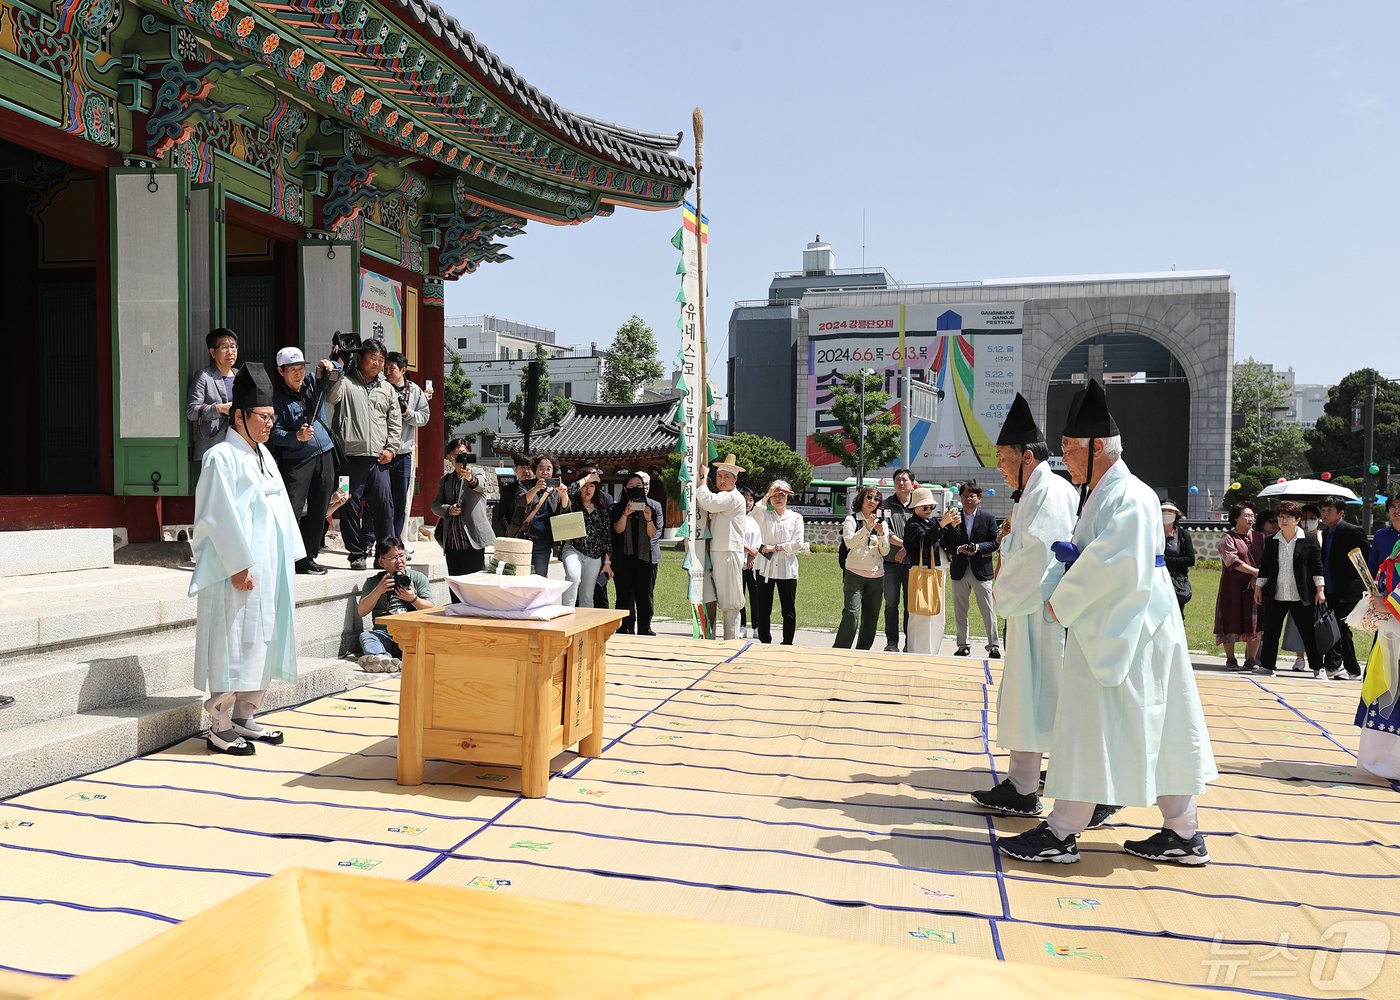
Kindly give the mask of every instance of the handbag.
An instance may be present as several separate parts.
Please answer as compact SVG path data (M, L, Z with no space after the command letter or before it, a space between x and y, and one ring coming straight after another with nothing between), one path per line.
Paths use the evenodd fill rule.
M942 613L944 581L942 568L915 566L909 569L908 578L908 612L915 615L934 616Z
M1335 612L1326 604L1315 605L1314 618L1314 632L1316 647L1319 654L1324 654L1333 648L1341 639L1340 627Z
M551 528L552 539L556 542L561 542L584 537L586 532L582 511L570 511L550 517L549 521Z

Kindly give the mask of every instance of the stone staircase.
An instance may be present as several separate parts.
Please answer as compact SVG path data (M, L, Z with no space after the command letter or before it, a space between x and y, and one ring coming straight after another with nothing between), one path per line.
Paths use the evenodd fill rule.
M15 704L0 710L0 798L100 769L164 747L199 732L206 723L199 693L191 685L197 601L187 595L190 569L118 564L91 544L77 528L66 531L0 533L0 552L17 536L24 536L23 545L42 553L30 566L63 565L66 571L0 578L0 692L15 697ZM322 561L334 568L325 577L297 576L298 681L295 685L275 683L268 694L268 709L303 703L371 678L359 673L343 654L355 652L361 624L353 600L367 574L349 571L343 555L327 553ZM427 573L441 602L446 596L442 555L431 543L415 543L414 568ZM98 558L75 559L69 549L80 545Z

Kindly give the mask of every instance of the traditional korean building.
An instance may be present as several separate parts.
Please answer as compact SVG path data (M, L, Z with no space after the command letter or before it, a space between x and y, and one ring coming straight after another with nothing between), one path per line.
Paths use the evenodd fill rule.
M626 404L590 403L575 401L568 414L556 424L534 431L530 437L531 454L550 454L556 458L560 467L570 471L586 460L599 464L604 484L615 499L626 476L634 471L647 471L651 476L651 497L666 506L668 527L679 523L679 512L674 501L666 495L660 474L678 445L681 431L673 419L677 406L674 398ZM492 445L498 455L513 456L524 451L524 439L518 435L497 435Z
M271 362L278 347L297 344L311 358L324 357L337 330L380 336L406 353L419 381L442 378L444 283L509 258L507 242L530 225L578 225L622 207L657 210L679 206L694 169L676 154L679 138L625 128L566 110L531 86L436 5L424 0L199 0L52 0L0 0L0 214L5 226L0 276L13 364L3 404L10 453L0 494L0 526L10 528L81 526L125 528L132 541L158 538L159 524L191 520L193 478L184 401L188 374L209 363L203 339L210 329L227 325L240 335L241 360ZM432 421L420 432L420 507L438 477L442 394L436 394Z

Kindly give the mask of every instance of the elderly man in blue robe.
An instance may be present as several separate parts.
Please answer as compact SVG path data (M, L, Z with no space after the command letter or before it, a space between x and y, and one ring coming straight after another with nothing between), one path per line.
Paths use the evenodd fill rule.
M1089 826L1097 802L1141 807L1156 804L1162 815L1162 830L1145 840L1125 842L1124 851L1149 860L1196 866L1210 862L1205 840L1199 833L1196 797L1218 776L1172 585L1166 568L1159 496L1131 473L1121 457L1121 439L1100 384L1093 379L1071 407L1063 435L1064 460L1073 480L1088 490L1072 539L1053 546L1067 568L1051 597L1048 610L1067 630L1065 657L1045 791L1057 801L1047 820L1019 836L998 839L1001 853L1023 861L1066 863L1078 862L1077 836Z
M206 743L210 751L243 756L255 753L254 743L281 744L284 734L261 726L255 719L272 679L294 682L297 678L294 593L295 563L305 555L296 519L275 461L264 445L275 422L272 384L262 364L246 364L233 385L230 429L223 440L205 452L196 493L193 550L196 564L189 592L197 597L197 616L194 685L211 693L204 704L211 721Z
M997 698L997 744L1011 754L1006 778L992 788L971 793L974 803L1007 815L1040 816L1043 809L1038 793L1043 756L1050 746L1059 695L1066 631L1047 614L1047 603L1065 568L1054 556L1051 545L1069 537L1074 528L1078 496L1072 486L1049 468L1049 449L1025 398L1017 393L996 444L997 465L1014 499L1009 532L1001 547L1001 564L993 585L993 605L1006 618L1004 663ZM1094 820L1101 823L1109 813L1103 808Z

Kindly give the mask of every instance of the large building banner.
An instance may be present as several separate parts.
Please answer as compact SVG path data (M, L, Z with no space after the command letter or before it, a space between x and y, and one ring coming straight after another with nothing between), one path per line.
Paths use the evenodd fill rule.
M942 398L938 423L915 419L909 436L914 466L923 467L982 465L995 467L995 441L1010 406L1021 386L1022 302L969 304L916 304L809 310L807 426L818 431L840 430L830 411L833 382L867 368L883 374L897 423L903 421L900 380L906 369L915 381L930 384ZM835 464L835 458L815 444L809 433L805 455L814 466Z

